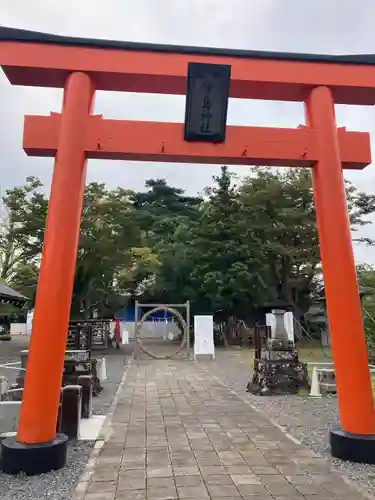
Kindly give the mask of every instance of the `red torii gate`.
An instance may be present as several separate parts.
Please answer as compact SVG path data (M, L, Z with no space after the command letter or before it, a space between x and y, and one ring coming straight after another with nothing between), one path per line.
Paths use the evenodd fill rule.
M375 463L375 416L346 200L342 168L362 169L371 162L369 134L337 129L333 103L375 105L375 56L326 56L170 46L63 37L0 27L0 63L11 84L64 88L63 113L49 116L25 116L23 147L28 155L56 157L55 161L33 324L29 359L17 438L5 440L2 446L3 469L9 472L38 473L63 466L66 458L66 438L56 434L56 422L77 250L86 171L86 158L122 159L175 162L312 167L314 193L340 413L341 429L331 432L331 453L338 458ZM175 94L185 95L187 71L189 62L231 65L230 97L305 102L306 125L295 129L227 126L225 142L218 144L184 141L184 124L109 120L91 114L95 90Z

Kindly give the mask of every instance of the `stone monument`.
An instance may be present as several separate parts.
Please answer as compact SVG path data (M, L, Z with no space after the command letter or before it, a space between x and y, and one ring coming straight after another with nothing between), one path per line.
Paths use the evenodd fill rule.
M255 353L253 379L247 384L247 391L256 394L264 395L285 394L296 394L302 389L309 389L309 383L306 363L299 362L298 353L293 340L288 335L284 320L285 314L285 310L272 310L273 318L273 328L268 328L272 331L267 337L263 346L258 345Z

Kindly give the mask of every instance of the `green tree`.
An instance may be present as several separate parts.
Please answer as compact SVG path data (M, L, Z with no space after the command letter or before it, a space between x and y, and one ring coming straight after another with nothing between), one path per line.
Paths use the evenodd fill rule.
M138 225L136 224L132 208L132 200L133 192L119 188L109 191L104 184L92 183L86 187L85 193L75 279L72 306L72 314L89 317L93 309L99 309L103 314L123 304L126 290L122 288L124 271L132 265L134 255L133 248L141 245L141 237Z
M370 363L375 363L375 269L373 266L364 264L357 267L357 273L359 285L362 297L362 303L364 324L369 358Z
M145 182L146 191L134 193L132 197L136 218L140 228L145 234L151 245L159 244L161 239L166 241L173 232L176 225L176 219L196 220L198 213L198 209L202 200L198 197L190 197L185 195L183 190L167 184L166 180L162 179L150 179Z
M123 305L125 291L119 284L123 282L118 278L134 259L133 246L140 246L140 230L134 218L132 200L133 192L122 189L108 190L104 184L92 183L86 186L72 304L72 316L89 316L94 308L106 311L114 309L119 305ZM42 191L43 186L37 178L28 178L24 186L11 189L6 192L3 201L6 213L2 221L0 240L1 270L0 278L32 299L35 295L38 270L44 236L44 231L48 202Z
M253 221L244 216L243 209L237 186L231 184L231 176L227 167L222 167L220 176L214 176L214 186L208 189L208 199L202 208L201 216L193 231L194 238L189 246L190 259L193 263L191 276L192 286L196 293L194 304L197 309L208 312L222 311L226 317L234 316L245 317L251 308L260 305L264 299L266 290L262 286L264 270L262 263L264 258L262 245L253 229Z
M143 300L157 302L183 302L191 297L192 291L189 283L190 263L187 253L187 247L191 242L191 229L200 217L201 198L186 196L183 190L170 185L163 179L150 179L145 182L146 191L137 193L133 197L135 216L141 230L144 247L142 251L148 258L134 261L133 278L135 282L141 285Z
M282 301L293 306L295 315L299 321L301 314L307 310L311 302L311 296L316 290L321 269L315 211L310 170L304 169L291 169L273 172L268 169L258 169L255 174L246 178L240 187L240 198L245 213L253 213L256 206L257 218L252 217L253 228L262 244L265 256L264 265L270 272L265 282L268 290L275 291L278 298ZM375 196L360 192L349 182L346 182L348 210L353 233L360 227L369 223L367 216L375 211ZM373 244L372 240L357 238L357 241Z
M214 185L206 190L206 199L186 196L183 190L169 185L164 179L147 180L145 191L137 193L119 188L112 190L100 183L92 183L86 186L72 305L73 316L89 316L95 308L106 315L122 305L130 294L142 293L142 301L165 302L183 302L189 298L196 313L222 311L226 317L236 316L242 319L259 306L279 302L293 304L297 315L307 309L321 271L310 172L302 169L272 172L267 169L258 170L235 186L227 168L223 167L220 175L214 178ZM38 179L28 178L24 186L8 190L3 200L5 210L0 229L0 278L27 296L34 297L48 203ZM360 192L347 182L349 213L353 231L369 222L367 216L375 211L375 196ZM373 240L356 238L367 244L374 244Z
M20 272L19 266L37 266L42 246L48 202L42 190L43 187L40 181L34 177L28 177L24 186L8 189L2 199L4 212L0 222L0 278L8 283L13 283L16 274Z
M259 169L254 176L246 178L241 187L241 201L244 207L244 212L254 214L254 207L258 215L252 218L253 228L264 250L264 259L263 264L268 271L267 278L265 282L267 289L271 292L270 299L293 307L298 320L301 312L309 306L314 277L320 272L320 258L318 244L310 172L305 169L281 172L272 172L268 169Z

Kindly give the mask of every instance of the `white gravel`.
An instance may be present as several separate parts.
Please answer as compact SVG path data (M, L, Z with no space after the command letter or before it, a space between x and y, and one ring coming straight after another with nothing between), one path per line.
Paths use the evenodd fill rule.
M72 495L77 482L84 470L93 446L93 442L69 442L67 465L62 469L42 475L28 477L24 475L11 476L0 473L0 500L71 500Z
M216 350L216 362L204 364L207 368L223 382L246 399L255 407L264 412L265 416L283 426L289 433L311 449L325 458L337 470L375 497L375 466L371 465L350 463L332 458L330 454L329 441L329 430L338 425L337 397L333 396L325 396L321 399L298 396L275 396L271 397L255 396L244 391L251 375L248 353L245 359L243 354L229 350Z

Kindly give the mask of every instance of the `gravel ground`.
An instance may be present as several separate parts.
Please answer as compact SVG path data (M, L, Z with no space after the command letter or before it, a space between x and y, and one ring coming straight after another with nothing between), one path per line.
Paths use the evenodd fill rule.
M93 442L70 442L68 449L68 454L67 465L62 469L42 475L29 477L20 475L16 477L10 476L0 473L0 500L70 500L74 491L76 484L84 470L93 446Z
M254 406L266 414L266 416L281 425L292 435L314 451L324 457L333 467L370 493L375 499L375 466L345 462L332 458L330 454L329 443L329 430L338 424L337 398L333 396L326 396L320 399L298 396L282 396L266 397L255 396L246 392L245 387L251 376L251 354L245 351L237 350L216 350L216 362L207 362L203 364L207 369Z
M68 448L68 456L67 465L61 470L33 477L20 476L14 477L0 473L0 500L47 500L70 500L76 485L86 465L93 447L94 442L84 442L70 441ZM107 413L124 372L125 361L130 357L121 349L110 348L104 351L94 351L92 356L98 359L106 358L107 382L102 382L103 390L99 397L93 398L93 414L102 415ZM9 342L0 342L0 365L19 360L19 351L28 347L28 339L24 337L16 337ZM0 432L16 431L19 406L0 406ZM15 380L18 370L0 369L0 375L5 375L11 383Z

